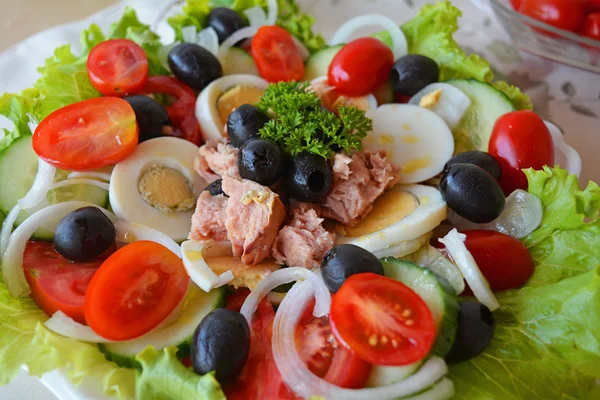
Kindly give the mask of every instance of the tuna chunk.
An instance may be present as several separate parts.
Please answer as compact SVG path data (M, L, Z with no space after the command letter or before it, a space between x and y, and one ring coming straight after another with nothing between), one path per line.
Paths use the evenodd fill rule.
M273 245L272 254L276 261L289 266L296 267L314 268L320 266L322 260L326 253L334 246L335 240L335 234L328 232L322 225L324 220L319 217L312 205L306 205L301 203L292 209L291 213L292 217L288 224L281 229L278 234Z
M285 218L285 208L278 195L268 188L250 180L238 179L225 175L222 183L223 191L230 197L226 209L226 222L227 236L232 244L233 255L241 258L242 262L247 265L259 263L270 255L273 242Z
M238 178L240 177L237 165L237 161L239 150L225 142L225 140L218 141L214 140L210 140L205 144L200 147L199 153L195 160L195 169L198 174L209 183L214 181L225 175L229 175Z
M364 151L355 153L350 157L343 154L337 154L334 161L333 172L334 172L332 189L321 209L321 216L336 220L348 226L355 226L366 215L371 211L374 201L387 189L393 186L397 181L397 173L385 157L385 152Z
M226 209L228 200L224 195L213 196L206 191L203 191L198 199L195 212L192 218L192 226L189 238L196 241L212 240L219 241L227 240L227 233L225 225L226 215Z

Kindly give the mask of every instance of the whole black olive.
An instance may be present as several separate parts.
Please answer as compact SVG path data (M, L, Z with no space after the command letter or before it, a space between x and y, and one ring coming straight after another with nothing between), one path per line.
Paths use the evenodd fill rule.
M222 7L218 7L211 10L207 18L207 23L208 27L212 27L216 32L220 43L224 41L236 31L248 25L243 17L232 9Z
M398 59L394 64L390 73L390 83L395 93L407 96L412 96L428 85L438 81L440 72L438 64L430 58L422 55L414 54L409 54Z
M241 178L252 180L264 186L269 186L277 182L280 176L283 160L283 156L279 147L274 143L268 140L255 138L246 142L240 151L238 158L238 167Z
M248 140L259 136L258 133L263 126L269 121L269 117L255 106L249 104L245 104L234 110L229 116L227 123L227 129L229 140L232 146L239 148L241 148Z
M445 165L443 175L446 175L452 165L464 163L477 165L485 170L489 173L498 181L500 180L502 172L501 166L495 157L488 153L474 150L460 153L453 157Z
M355 274L369 272L384 275L384 269L380 261L375 255L364 249L355 245L347 244L342 244L334 247L327 252L321 264L321 272L324 282L331 292L336 293L344 283L346 279Z
M495 329L495 321L492 312L484 305L476 301L463 301L459 303L460 307L458 318L458 326L457 333L452 348L445 358L448 363L457 363L471 359L484 351L491 341L493 337Z
M211 196L224 195L229 198L224 192L222 188L222 180L223 179L219 178L208 185L204 190L209 192Z
M304 152L292 158L287 172L285 181L291 197L300 201L317 203L322 201L327 195L331 189L333 178L332 168L327 159L321 156L315 154Z
M247 361L250 347L250 331L246 319L238 312L222 308L217 308L207 315L201 322L196 329L190 345L190 352L192 365L195 372L201 375L214 371L216 378L221 384L225 384L235 379L242 371Z
M116 233L114 225L106 215L96 207L89 206L77 209L71 212L61 219L57 226L54 237L54 244L56 251L68 260L76 262L85 262L90 261L103 253L111 247L115 241Z
M139 143L147 140L164 136L170 134L172 131L170 119L167 112L163 106L153 99L144 95L131 95L123 98L130 104L134 111L139 129Z
M453 164L448 170L440 184L440 189L442 196L446 202L448 207L464 218L475 223L487 223L496 219L503 211L505 204L505 199L504 194L499 184L492 175L480 167L472 164Z
M190 43L181 43L171 50L168 57L168 63L172 72L178 79L192 88L200 91L213 81L223 76L223 72L221 64L217 57L204 48L196 44Z

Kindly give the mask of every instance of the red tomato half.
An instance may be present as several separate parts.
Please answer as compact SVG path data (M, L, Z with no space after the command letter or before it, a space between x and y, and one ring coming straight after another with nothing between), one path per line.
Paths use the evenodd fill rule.
M347 44L336 54L329 67L328 76L329 84L337 89L342 94L353 97L365 96L374 91L384 80L388 79L391 69L394 63L394 56L390 48L378 39L372 38L362 38L353 41Z
M489 144L489 153L497 158L502 168L502 175L500 184L505 194L508 195L517 189L527 189L528 183L522 169L533 168L540 171L544 165L554 166L554 146L551 134L541 118L532 111L517 111L503 115L497 120L492 132Z
M386 277L371 273L355 274L347 279L339 290L333 297L330 316L332 329L338 341L351 350L360 358L373 364L382 365L406 365L423 359L429 352L436 338L436 327L431 312L423 300L412 290L400 282Z
M465 245L474 258L481 271L489 283L492 291L499 291L517 288L525 284L534 272L534 265L533 260L527 248L517 239L511 236L501 233L493 231L472 230L463 232L466 236ZM463 295L471 295L472 293L468 287Z
M257 34L253 37L251 47L251 53L260 74L264 79L270 82L289 81L300 81L304 76L304 62L302 56L295 43L291 35L283 28L276 26L263 26L258 30Z
M121 97L126 95L140 92L143 88L148 77L148 60L145 51L138 45L132 41L125 39L116 39L103 42L95 46L91 51L87 60L87 69L89 78L93 86L102 94L108 96L117 96Z
M584 5L587 11L600 11L600 0L582 0L584 1Z
M200 133L200 128L195 114L196 96L193 90L189 87L175 78L168 76L153 76L148 79L143 91L148 94L166 94L172 96L174 99L173 103L166 107L171 122L174 129L173 135L177 137L183 138L195 144L200 145L202 141Z
M512 4L514 10L518 11L520 7L523 0L511 0L511 4Z
M84 303L85 318L89 326L102 337L112 340L125 340L138 337L152 330L169 315L182 299L187 289L189 278L179 257L162 245L148 241L137 241L118 250L107 259L98 270L89 284Z
M89 283L93 275L113 249L96 260L85 263L73 263L63 258L59 253L55 251L52 243L29 241L24 253L23 266L27 281L32 290L31 297L34 301L44 312L50 316L56 312L61 311L79 323L85 324L84 309L84 297Z
M600 12L595 12L587 15L580 33L582 35L593 39L600 40Z
M63 107L47 116L37 127L32 139L32 145L34 150L40 158L57 167L63 169L81 171L97 169L114 164L124 159L134 151L138 142L138 130L135 114L128 102L122 99L111 97L104 97L84 101Z
M523 0L519 10L521 13L546 23L560 29L576 32L579 30L584 20L585 12L584 6L582 0Z

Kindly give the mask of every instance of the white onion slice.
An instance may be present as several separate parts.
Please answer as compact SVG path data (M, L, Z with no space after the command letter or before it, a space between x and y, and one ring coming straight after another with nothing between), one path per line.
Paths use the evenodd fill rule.
M277 0L267 0L268 12L267 21L267 25L275 25L277 21L278 13L278 4Z
M455 394L455 390L453 382L447 378L443 378L431 388L423 392L413 396L408 397L404 397L400 400L444 400L451 399Z
M466 235L459 233L455 228L443 238L438 239L441 243L445 245L446 249L463 275L466 281L476 298L483 304L493 311L499 308L499 304L486 279L481 272L470 252L467 249L464 243Z
M82 324L65 315L62 311L58 311L47 321L44 324L45 327L54 332L60 335L70 338L85 342L96 343L113 343L114 341L104 338L95 332L88 326Z
M462 293L465 288L464 278L458 267L449 260L438 250L429 244L427 244L418 250L401 258L428 269L435 273L438 276L446 279L458 294Z
M267 25L267 15L264 11L261 6L255 6L244 11L244 15L245 14L249 21L249 25L253 27L259 27Z
M219 48L219 41L218 36L216 32L212 27L208 27L199 32L196 38L196 43L210 52L217 57Z
M18 203L22 209L26 209L34 207L45 198L46 195L53 183L56 170L56 168L39 158L38 165L38 170L32 186L24 197L18 201Z
M93 179L97 179L103 181L109 182L111 178L111 174L109 173L100 172L94 171L90 171L88 172L72 172L67 175L67 179L76 179L80 178Z
M155 242L164 246L174 253L180 258L182 258L181 249L173 239L158 230L130 221L119 220L115 222L115 227L117 235L116 240L119 242L128 244L140 240L145 240Z
M348 43L354 32L359 29L368 26L379 26L388 31L393 41L393 50L394 58L397 59L407 54L408 52L408 46L406 38L399 26L390 18L382 15L374 14L370 14L354 18L348 21L339 28L334 35L330 43L331 46Z
M454 130L458 125L466 112L470 107L472 102L468 96L456 87L446 83L434 83L425 87L410 99L409 104L420 106L421 100L426 96L441 89L441 94L437 103L433 106L429 108L441 117L448 125L451 130Z
M0 232L0 261L2 260L10 239L12 229L22 209L18 204L14 206L6 217L2 224L2 228Z
M30 293L30 289L25 277L23 269L23 254L28 241L34 232L42 225L48 226L52 222L58 223L59 220L69 213L80 208L92 206L98 208L113 221L117 218L112 213L94 204L80 201L73 201L62 203L54 204L34 213L15 229L10 238L3 259L3 273L4 281L11 295L15 297L26 295ZM53 225L51 230L55 229L56 225Z
M229 52L230 48L240 41L246 39L252 38L258 31L258 27L249 26L241 29L235 32L224 41L219 48L218 57L221 60L223 60L225 55Z
M167 71L171 72L169 63L168 62L168 57L171 50L175 47L181 43L176 41L171 44L163 46L160 48L157 55L160 63Z
M483 224L477 224L469 221L461 217L449 208L448 211L448 219L459 231L470 230L488 230L500 232L518 238L524 238L534 231L541 223L543 216L543 209L541 201L538 197L523 190L519 189L512 193L507 197L504 209L500 216L495 220L489 223Z
M300 267L290 267L275 271L261 281L246 299L241 309L241 313L251 325L253 315L262 299L271 291L281 285L296 281L308 281L314 289L315 297L316 301L313 313L316 317L324 316L329 314L331 303L331 295L320 276L310 270Z
M295 285L288 293L279 307L274 320L272 341L273 353L276 364L284 382L298 395L307 398L314 396L321 396L329 400L395 399L417 393L431 386L447 374L448 369L443 359L435 356L426 361L419 371L402 381L386 386L376 388L356 389L344 389L330 383L312 373L306 366L299 356L295 340L296 327L306 307L313 296L313 290L306 281Z
M184 43L195 43L196 41L197 30L195 26L191 25L193 26L186 26L182 28L181 32Z
M202 254L206 245L192 240L187 240L180 245L183 263L187 273L191 280L199 287L206 292L218 287L224 286L234 278L232 271L228 271L218 276L215 274L205 261ZM200 253L200 256L192 258L189 254L195 252Z
M66 186L73 185L82 184L95 186L103 189L109 191L109 183L103 182L94 179L76 178L73 179L69 179L57 182L52 185L50 189L55 189Z
M552 136L555 149L555 162L570 173L576 175L579 179L582 169L582 162L580 154L572 147L568 145L565 141L561 131L558 127L548 121L544 121Z

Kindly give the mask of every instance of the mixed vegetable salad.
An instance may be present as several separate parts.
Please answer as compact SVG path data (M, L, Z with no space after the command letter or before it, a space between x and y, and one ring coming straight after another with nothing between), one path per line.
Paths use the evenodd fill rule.
M105 394L122 399L366 399L511 399L598 398L600 369L600 221L600 188L592 182L582 191L577 181L578 163L554 166L566 149L559 129L535 115L528 97L506 82L495 82L489 64L476 55L466 55L452 39L461 12L446 1L426 6L402 27L382 15L364 15L345 23L328 43L312 30L313 18L300 12L292 0L244 1L187 1L182 13L169 19L177 40L166 45L128 8L106 35L95 24L82 33L82 53L75 56L68 45L58 48L39 70L41 76L31 89L0 97L0 113L15 125L0 141L1 270L0 297L0 383L7 383L25 366L36 376L59 368L75 385L87 381L102 382ZM382 33L357 39L355 31L366 26L381 27Z

